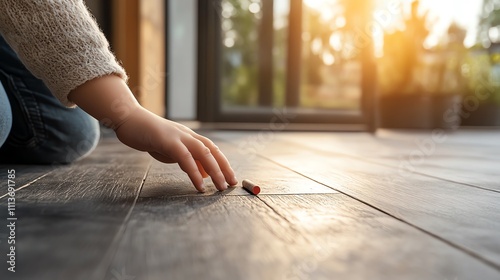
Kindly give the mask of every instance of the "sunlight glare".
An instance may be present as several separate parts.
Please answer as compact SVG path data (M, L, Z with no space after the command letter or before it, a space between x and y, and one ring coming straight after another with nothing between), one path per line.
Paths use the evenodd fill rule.
M499 42L500 40L500 28L498 27L491 27L489 30L489 36L493 42Z
M234 46L235 44L235 40L232 38L226 38L224 41L224 45L228 48L230 48Z
M337 5L338 0L304 0L304 4L311 8L312 8L318 11L319 12L324 13L330 11L331 13L331 8L336 5Z
M260 4L255 2L249 5L249 11L254 14L256 14L260 12L261 8Z
M346 19L344 17L340 16L341 17L337 17L335 21L336 26L339 28L341 28L345 26L346 24Z
M464 43L468 48L476 43L477 34L477 30L482 8L482 1L458 0L420 0L422 13L428 10L431 22L429 39L426 42L426 47L434 47L442 41L444 35L453 22L466 29L467 35ZM339 27L346 26L345 18L336 16L335 8L339 5L339 0L304 0L304 4L308 7L320 13L321 19L325 22L330 22ZM375 11L379 10L390 11L396 0L376 0ZM397 19L388 25L381 24L385 30L393 30L399 24ZM412 0L398 0L403 6L406 14L409 10L409 6ZM374 40L382 40L382 36L375 36ZM401 18L401 14L395 15L395 19ZM373 21L378 21L375 17ZM376 41L376 45L380 45Z
M329 42L332 48L336 51L340 51L342 48L342 44L341 37L339 33L335 33L330 36Z
M324 52L322 56L322 59L325 65L330 66L334 64L335 62L335 57L329 52Z
M477 35L477 28L481 14L482 1L458 0L421 0L422 8L429 10L431 18L435 18L436 20L432 27L431 33L429 37L429 41L439 41L441 37L445 34L451 23L456 23L467 30L467 36L465 40L465 45L469 47L475 44Z
M315 38L312 43L311 45L311 49L314 54L319 54L323 48L323 46L322 42L320 38Z
M222 10L221 14L223 18L229 18L233 16L235 12L235 9L233 5L229 2L223 2L222 5Z

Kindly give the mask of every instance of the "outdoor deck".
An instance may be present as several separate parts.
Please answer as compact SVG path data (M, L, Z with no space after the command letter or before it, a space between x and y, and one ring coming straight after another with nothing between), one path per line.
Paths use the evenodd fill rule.
M500 130L463 130L440 138L430 133L381 131L375 136L366 133L224 132L204 132L220 146L232 163L240 179L250 179L262 186L262 193L254 197L239 187L219 193L213 188L205 194L199 194L176 165L167 165L152 161L147 154L134 151L120 144L114 139L104 139L90 157L71 165L59 167L41 166L2 166L0 202L0 247L1 279L107 279L111 280L176 279L500 279ZM16 169L16 274L7 271L7 169Z

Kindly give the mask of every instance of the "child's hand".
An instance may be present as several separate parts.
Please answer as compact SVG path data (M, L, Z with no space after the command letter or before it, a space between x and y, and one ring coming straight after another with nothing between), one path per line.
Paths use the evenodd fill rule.
M226 181L231 187L238 183L227 159L212 141L177 123L162 118L141 107L124 81L115 75L108 75L91 80L78 87L68 94L68 98L98 120L104 122L115 130L118 137L123 143L135 149L148 152L157 160L167 163L176 163L187 173L197 190L203 193L203 175L209 175L217 188L221 190L227 189Z
M135 149L147 152L156 159L165 163L178 163L181 169L186 172L198 191L203 192L203 174L208 174L211 178L217 189L222 190L227 189L227 183L232 186L238 183L228 161L224 155L212 141L207 138L196 133L185 126L162 118L139 106L130 116L115 129L117 135L120 141L129 146Z

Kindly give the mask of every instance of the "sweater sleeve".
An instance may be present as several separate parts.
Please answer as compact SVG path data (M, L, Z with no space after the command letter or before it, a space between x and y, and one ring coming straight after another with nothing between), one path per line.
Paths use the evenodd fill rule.
M90 14L82 0L0 0L0 32L32 74L44 81L53 94L66 106L75 106L67 97L71 91L86 82L98 77L113 74L127 80L127 76L125 72L109 49L109 44L94 19Z

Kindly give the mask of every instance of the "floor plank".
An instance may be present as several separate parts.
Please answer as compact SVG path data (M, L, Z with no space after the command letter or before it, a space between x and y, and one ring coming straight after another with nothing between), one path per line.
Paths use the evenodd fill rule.
M479 275L481 279L498 279L500 275L498 271L446 244L363 204L339 194L322 194L318 195L284 195L185 197L169 197L140 199L134 209L112 264L108 272L108 277L119 274L135 279L385 279L473 279Z
M497 132L486 133L484 141L473 134L456 132L429 157L429 162L419 165L417 172L398 171L398 163L415 148L415 140L426 134L384 132L376 137L362 133L274 133L262 131L249 133L231 132L209 132L234 166L240 179L250 179L262 186L263 192L258 196L249 195L241 187L218 193L212 185L206 194L198 194L186 176L177 166L152 162L147 154L134 151L122 145L115 139L104 139L90 157L71 165L51 167L52 173L40 167L19 167L19 182L30 182L39 177L44 177L16 193L18 273L14 277L0 269L1 279L282 279L500 279L500 193L494 190L499 182L497 172L500 144L495 139ZM5 227L0 228L0 252L7 252ZM8 211L0 211L0 220L6 221ZM0 208L7 209L7 200L0 198ZM2 253L0 260L5 263L6 254ZM451 177L462 182L452 182Z
M478 255L486 262L500 268L500 200L500 194L417 174L406 172L403 176L395 175L397 171L393 168L367 162L350 157L333 157L329 154L319 153L312 149L307 149L277 141L269 144L259 152L261 156L282 165L362 201L424 230L438 237L445 239L473 255ZM314 142L316 138L307 139L303 134L303 141ZM307 158L307 163L296 159ZM235 146L240 142L235 141Z
M135 162L139 159L144 161L146 157L137 157L137 153L129 153L131 149L122 147L124 145L119 144L115 138L102 138L96 148L96 149L92 154L92 156L81 160L76 164L84 164L88 163L91 164L103 163L108 164L118 164L131 161ZM17 171L15 181L16 189L26 187L34 181L65 165L30 165L8 164L0 164L0 171L1 169L0 178L1 182L7 182L7 170L13 169ZM0 189L0 198L4 197L7 193L6 189Z
M316 136L314 141L305 141L299 137L289 137L285 140L303 146L333 155L341 154L350 155L374 163L383 164L394 167L399 171L409 171L431 176L490 190L500 192L500 159L500 145L492 145L489 137L475 137L483 140L484 144L478 144L478 140L470 141L479 145L474 145L462 142L468 138L459 133L446 135L446 141L437 143L429 133L411 134L412 138L398 137L392 133L379 138L367 137L360 141L358 136L354 142L348 138L342 141L342 137L323 134L320 141ZM500 139L500 133L497 138Z
M478 134L472 134L467 131L443 134L444 141L433 141L432 132L419 132L398 133L383 131L375 136L370 134L362 133L275 133L267 137L267 141L260 140L259 133L249 132L220 132L211 135L228 141L232 141L240 145L244 142L254 152L262 152L269 143L281 143L285 145L295 144L295 149L308 148L319 152L328 154L332 157L347 156L369 162L396 168L397 174L404 174L408 171L489 190L500 192L500 159L500 144L495 144L495 137L500 140L500 132L493 130L485 132L484 137L479 131Z
M107 252L137 196L150 161L146 154L132 151L128 148L110 143L102 145L108 145L109 153L95 153L86 159L71 165L61 166L43 178L28 187L16 192L16 250L18 270L14 276L5 269L0 270L0 279L95 279L92 275L102 264ZM7 240L8 233L3 225L0 234L0 240ZM0 202L0 209L7 209L7 201L5 197ZM6 221L8 211L0 211L0 220ZM7 252L7 245L4 241L0 246L1 252ZM5 264L7 256L1 253L0 261Z

